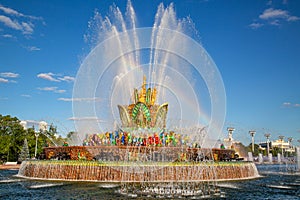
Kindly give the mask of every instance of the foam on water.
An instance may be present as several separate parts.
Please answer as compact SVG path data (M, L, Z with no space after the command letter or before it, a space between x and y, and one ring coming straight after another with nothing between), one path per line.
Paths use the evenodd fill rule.
M217 187L225 188L240 189L240 188L235 185L227 183L217 183Z
M268 185L266 186L270 188L283 189L294 189L294 188L289 186L283 185Z
M9 179L5 180L0 180L0 184L3 183L11 183L20 182L24 180L22 179Z
M99 184L99 187L104 188L115 188L121 186L118 184Z
M61 186L64 184L62 183L48 183L46 184L41 184L33 185L29 186L29 188L34 189L44 188L51 187Z

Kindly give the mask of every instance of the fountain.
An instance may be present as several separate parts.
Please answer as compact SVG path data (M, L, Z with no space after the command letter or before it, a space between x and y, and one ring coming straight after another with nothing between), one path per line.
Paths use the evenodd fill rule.
M263 162L263 157L262 153L259 153L259 157L258 160L259 164L262 164Z
M77 74L73 91L73 111L76 129L83 144L75 144L78 146L52 147L44 148L46 161L29 161L23 162L19 171L19 176L30 178L54 180L83 181L92 181L116 183L121 185L120 192L127 195L155 196L172 197L217 195L219 192L214 183L218 180L254 178L258 176L257 170L253 162L220 162L235 160L235 151L231 149L223 149L215 148L223 127L225 115L225 92L223 82L218 70L213 61L202 46L194 40L187 30L194 30L190 18L177 19L172 3L167 9L160 3L152 28L136 28L136 23L134 10L129 0L125 17L116 6L111 8L113 18L103 17L96 13L93 21L89 23L90 27L98 28L96 38L96 44L83 62ZM85 38L92 38L93 34L88 33Z
M279 152L277 155L277 162L280 163L282 162L281 155Z
M253 156L252 152L248 152L248 161L253 162Z
M296 154L297 158L296 156L297 162L297 168L299 172L300 170L300 147L298 147L296 148L297 154L296 152L297 156Z
M273 158L271 153L269 153L268 157L269 163L273 163Z

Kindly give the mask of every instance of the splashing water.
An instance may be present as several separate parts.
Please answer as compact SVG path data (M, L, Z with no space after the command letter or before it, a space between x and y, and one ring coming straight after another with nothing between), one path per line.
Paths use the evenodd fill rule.
M93 44L93 48L83 62L77 74L73 92L73 117L77 131L83 140L86 134L110 131L121 126L117 105L129 105L132 101L133 89L141 86L143 75L147 75L148 87L152 88L156 87L158 92L157 99L158 103L169 102L169 107L167 128L171 130L180 130L180 133L185 133L196 139L202 147L210 147L214 146L222 130L225 114L225 92L222 80L218 70L213 61L202 46L186 34L193 29L193 24L189 18L177 19L173 4L166 8L160 4L156 13L153 28L137 28L135 12L129 0L124 17L119 8L111 5L109 16L103 17L97 12L88 27L97 35L87 34L85 38ZM200 136L197 130L207 126L205 134Z
M211 148L215 146L222 130L225 116L225 92L222 80L218 70L213 61L201 45L186 34L195 27L189 18L177 19L173 4L165 8L163 4L159 4L152 28L137 28L136 16L132 5L129 0L124 17L118 6L111 6L109 16L103 17L97 12L88 27L97 35L87 34L85 38L92 43L93 48L83 62L77 74L73 91L73 111L76 129L83 141L86 134L99 133L116 130L122 127L117 105L130 105L133 101L132 96L134 88L140 89L144 74L148 78L147 88L157 88L157 104L168 103L167 129L174 131L179 134L188 135L192 141L205 148ZM146 195L150 193L158 195L189 196L211 194L209 190L215 190L214 186L210 187L211 183L187 183L188 180L195 180L201 176L210 176L212 180L216 179L213 165L208 165L204 162L197 165L187 165L189 169L178 166L159 166L147 167L147 163L155 164L155 155L152 160L146 159L148 163L131 162L131 167L126 167L127 172L123 172L121 192ZM156 150L140 156L141 158L157 154ZM154 183L161 177L174 177L174 182L172 178L164 179L158 183ZM131 182L133 176L140 181L136 184ZM149 180L143 182L146 173ZM148 132L152 130L139 130ZM131 152L127 151L129 157Z

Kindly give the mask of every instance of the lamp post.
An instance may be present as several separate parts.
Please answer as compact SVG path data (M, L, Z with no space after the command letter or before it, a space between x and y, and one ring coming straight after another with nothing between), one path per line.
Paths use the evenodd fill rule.
M291 137L288 138L289 145L290 153L292 152L293 146L292 144L293 138Z
M281 135L277 137L281 140L281 145L282 157L283 155L283 142L284 136Z
M228 133L228 139L230 144L230 148L232 148L232 144L233 138L232 136L233 132L234 131L236 130L232 127L228 127L227 129Z
M269 134L271 133L267 133L263 135L266 137L267 141L267 156L269 156L269 150L270 152L269 145L269 139L271 135Z
M37 144L38 140L39 132L35 132L36 141L35 148L35 152L34 156L36 159L37 153Z
M252 140L252 153L254 153L254 136L256 133L256 131L252 130L253 131L249 131L250 136L251 134Z

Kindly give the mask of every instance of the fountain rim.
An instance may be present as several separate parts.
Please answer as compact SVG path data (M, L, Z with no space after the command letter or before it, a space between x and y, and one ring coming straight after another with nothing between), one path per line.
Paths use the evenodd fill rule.
M16 174L15 177L33 180L53 181L70 182L80 182L101 183L113 183L117 184L128 183L144 183L144 181L123 180L119 181L109 180L102 180L74 179L69 179L49 178L45 178L33 177L25 176L20 174ZM217 179L219 178L213 179L209 179L193 180L189 179L188 182L198 183L215 181L218 182L231 181L248 180L261 178L264 177L258 174L257 175L235 178ZM209 167L211 167L212 166L216 168L221 167L236 167L254 165L255 167L255 162L245 161L237 161L235 162L215 162L210 164L212 165L205 165ZM171 179L173 180L158 180L160 181L153 180L149 180L146 182L153 183L185 183L188 181L186 180L175 180ZM192 167L193 165L184 166L178 165L179 166L173 165L165 166L166 167ZM25 162L43 162L45 161L33 160L30 160L26 161L22 161ZM94 166L97 167L115 167L113 166L101 165L103 166ZM82 164L82 162L95 162L93 161L77 161L77 162ZM52 162L58 162L57 160L53 160ZM204 165L199 165L201 166L194 166L197 167L201 167ZM125 167L133 167L131 166L122 166ZM219 165L220 163L224 164L226 165ZM231 165L234 164L234 163L239 165ZM85 165L88 166L93 166L91 165ZM152 167L150 166L145 166L148 167ZM77 165L72 165L75 166Z

